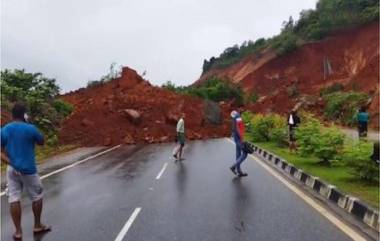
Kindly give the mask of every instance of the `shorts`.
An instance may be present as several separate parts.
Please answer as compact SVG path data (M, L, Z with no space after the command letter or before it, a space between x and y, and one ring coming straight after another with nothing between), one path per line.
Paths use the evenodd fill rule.
M7 171L7 183L8 189L7 194L9 203L20 201L21 199L23 189L25 189L31 201L34 202L40 200L43 196L43 187L40 178L38 174L17 174L12 167L8 166Z
M185 144L185 134L180 132L178 132L177 135L178 140L181 146L184 146Z
M293 127L289 127L289 136L290 142L295 142L296 140L295 132L295 128Z

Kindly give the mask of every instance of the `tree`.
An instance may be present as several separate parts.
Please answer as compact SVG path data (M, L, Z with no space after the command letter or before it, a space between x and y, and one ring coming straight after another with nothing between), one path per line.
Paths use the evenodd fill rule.
M63 119L70 114L73 108L71 105L57 98L59 93L60 87L56 84L56 80L52 78L48 78L39 73L29 73L24 70L10 70L6 69L0 72L0 79L2 108L9 111L13 103L18 102L25 102L29 108L28 113L32 120L43 132L49 136L55 135L56 130Z

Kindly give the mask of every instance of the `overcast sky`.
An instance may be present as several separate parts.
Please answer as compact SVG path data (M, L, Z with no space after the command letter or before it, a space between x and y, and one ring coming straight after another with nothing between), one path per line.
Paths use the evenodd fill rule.
M200 77L203 60L218 55L226 48L235 44L240 44L245 40L254 40L261 37L270 37L279 33L283 21L288 19L291 14L297 20L300 10L314 8L317 0L165 0L1 0L1 68L22 68L32 72L41 72L50 77L55 77L64 92L85 86L88 80L95 80L106 74L111 63L115 62L119 65L126 65L141 73L146 70L145 78L155 85L160 85L169 79L179 85L188 85Z

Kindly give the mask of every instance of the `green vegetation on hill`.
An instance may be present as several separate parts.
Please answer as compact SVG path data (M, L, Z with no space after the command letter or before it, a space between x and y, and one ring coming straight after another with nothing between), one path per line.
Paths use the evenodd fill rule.
M53 145L57 144L58 140L56 135L57 129L62 121L72 112L73 108L71 105L58 98L60 88L56 83L55 79L48 78L39 73L29 73L24 70L10 70L6 69L0 72L1 102L1 109L10 112L13 104L17 102L25 102L28 108L28 114L32 123L36 124L41 131L47 136L47 144Z
M356 115L360 107L368 102L369 98L367 94L360 92L356 92L352 91L348 92L335 91L337 92L332 92L328 94L323 95L324 100L326 101L326 105L324 110L324 114L327 119L338 122L340 124L351 126L354 126L356 122Z
M162 88L169 89L167 90L173 91L179 94L183 94L187 95L194 96L218 102L226 100L234 100L238 104L242 104L244 101L244 93L240 86L232 84L230 81L224 80L215 77L211 77L199 86L175 86L175 84L169 81L162 85Z
M327 36L334 31L341 29L366 23L379 19L379 0L319 0L315 10L302 10L298 21L294 22L292 17L283 23L283 27L280 34L268 39L261 38L256 41L246 41L239 46L235 45L226 49L219 57L212 57L208 60L204 60L203 67L203 73L213 68L224 68L238 62L241 59L249 55L255 54L259 55L262 50L268 47L272 49L279 55L283 55L292 51L297 48L300 44L310 41L319 40Z

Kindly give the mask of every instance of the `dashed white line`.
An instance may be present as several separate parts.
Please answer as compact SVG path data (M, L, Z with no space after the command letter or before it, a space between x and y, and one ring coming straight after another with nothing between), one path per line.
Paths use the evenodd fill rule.
M156 178L156 180L159 180L164 172L168 164L167 162L165 163L164 164L164 165L161 170L158 174Z
M134 221L137 217L140 211L141 211L141 207L137 207L139 208L136 208L121 230L115 240L116 241L122 241L125 236L130 228Z
M335 216L321 205L308 196L307 196L299 189L294 185L289 182L278 173L271 168L270 166L253 155L248 155L257 162L261 166L272 175L276 178L288 188L292 191L304 201L312 207L317 211L323 216L336 226L351 238L356 241L364 241L367 240L363 237L353 229L344 223ZM234 142L227 138L226 139L232 143Z
M56 174L73 167L85 162L91 159L95 158L111 151L116 149L120 147L122 145L118 145L101 152L86 158L82 160L66 166L62 168L61 168L49 173L42 176L39 178L42 180L48 177ZM4 191L0 193L0 197L4 195L5 195L6 192Z

